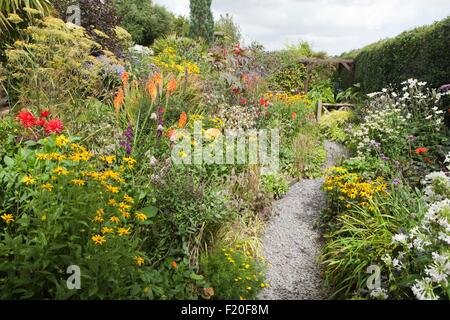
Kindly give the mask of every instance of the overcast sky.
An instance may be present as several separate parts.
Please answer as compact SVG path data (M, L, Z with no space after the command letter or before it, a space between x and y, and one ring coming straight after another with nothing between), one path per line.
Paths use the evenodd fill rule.
M216 19L221 14L230 13L241 27L245 42L255 40L263 44L267 49L271 50L283 48L286 43L295 43L301 39L310 42L315 50L323 50L336 55L352 49L356 49L381 39L394 36L405 30L434 22L450 15L450 0L213 0L212 10ZM154 0L154 2L163 5L171 11L185 16L189 16L189 0Z

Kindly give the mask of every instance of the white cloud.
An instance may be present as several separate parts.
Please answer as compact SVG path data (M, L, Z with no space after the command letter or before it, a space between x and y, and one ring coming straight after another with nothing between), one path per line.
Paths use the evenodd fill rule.
M394 36L403 31L418 26L428 24L446 17L450 14L450 1L445 0L292 0L213 0L213 12L216 18L221 14L231 13L241 27L246 42L255 40L261 43L270 50L283 48L286 42L294 43L301 39L311 42L316 50L323 50L333 54L339 54L345 51L358 48L384 38ZM154 0L157 4L162 4L175 13L189 16L189 0Z

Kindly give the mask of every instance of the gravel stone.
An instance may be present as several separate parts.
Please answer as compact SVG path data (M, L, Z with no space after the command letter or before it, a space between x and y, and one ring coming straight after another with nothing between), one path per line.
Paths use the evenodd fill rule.
M314 229L314 224L318 220L320 212L325 206L325 196L321 188L325 178L319 178L314 180L303 180L293 185L285 197L275 202L274 207L275 215L268 224L263 240L263 251L269 266L267 277L270 287L263 290L259 298L263 300L315 300L326 299L328 295L323 285L322 272L316 260L321 252L322 243L319 231ZM347 150L342 146L330 141L325 141L324 145L327 152L327 158L326 167L330 167L336 164L343 158L348 156Z

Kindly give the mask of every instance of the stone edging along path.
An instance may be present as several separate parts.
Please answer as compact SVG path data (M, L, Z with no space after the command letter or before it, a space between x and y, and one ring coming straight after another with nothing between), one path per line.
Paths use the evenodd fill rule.
M294 300L327 299L327 294L324 290L321 270L317 263L317 258L320 254L321 248L320 232L314 229L314 225L319 217L320 212L325 206L325 195L321 189L324 179L320 178L313 180L303 180L293 185L285 197L274 203L274 211L275 215L268 224L263 240L263 249L266 260L269 265L267 276L270 286L259 295L261 300ZM343 146L329 141L325 141L325 148L327 152L327 168L333 166L341 159L347 156L347 151Z

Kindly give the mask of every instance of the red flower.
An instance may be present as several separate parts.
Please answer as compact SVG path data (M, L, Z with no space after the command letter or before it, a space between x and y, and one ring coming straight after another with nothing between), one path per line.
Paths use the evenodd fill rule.
M46 133L51 134L49 133L54 133L58 134L61 133L64 127L63 128L63 123L58 119L52 119L46 123L44 128L46 132Z
M17 118L26 129L35 125L37 120L31 112L27 110L24 110L20 112Z
M432 163L433 163L430 158L426 157L425 156L424 161L431 164Z
M415 150L416 154L419 154L417 155L421 154L426 153L429 151L427 150L429 149L425 148L421 147L423 148L418 148Z
M35 125L38 126L45 127L46 123L46 120L42 119L38 119L40 120L37 120Z
M247 100L246 99L242 99L241 98L240 103L243 105L247 104Z
M240 92L240 89L237 87L233 87L231 90L232 92L236 94Z
M269 101L264 99L265 98L261 98L259 102L260 106L268 107L269 105Z
M41 112L40 115L41 118L48 118L50 114L51 113L47 110L45 110Z

